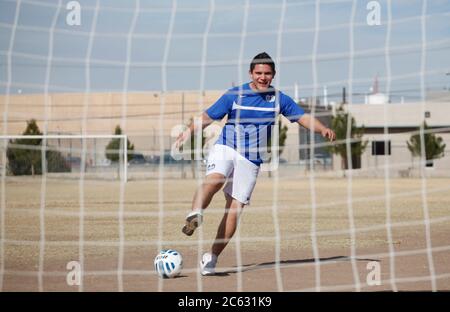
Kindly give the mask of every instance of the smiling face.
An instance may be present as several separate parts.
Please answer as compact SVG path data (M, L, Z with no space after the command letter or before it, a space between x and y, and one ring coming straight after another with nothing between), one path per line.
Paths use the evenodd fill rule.
M256 64L252 71L249 72L252 81L250 84L251 88L256 91L261 92L267 91L275 75L270 65L266 64Z

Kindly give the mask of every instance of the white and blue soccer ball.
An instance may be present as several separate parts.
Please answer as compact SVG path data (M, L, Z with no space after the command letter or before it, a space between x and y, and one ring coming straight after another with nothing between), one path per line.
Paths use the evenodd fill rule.
M181 253L175 250L169 249L167 250L161 250L155 258L154 263L155 269L157 273L160 278L174 278L180 274L183 267L183 259Z

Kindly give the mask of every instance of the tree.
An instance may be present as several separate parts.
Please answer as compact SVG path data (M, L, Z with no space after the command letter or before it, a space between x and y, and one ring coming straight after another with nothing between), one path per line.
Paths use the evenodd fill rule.
M425 131L423 135L425 144L424 145L426 162L426 166L433 166L433 160L443 157L446 145L447 144L443 144L443 139L440 137L438 137L433 133L426 131L430 129L424 120L422 127ZM422 142L420 134L415 134L410 137L410 140L406 142L407 146L413 157L415 156L422 157Z
M42 174L42 153L41 149L42 145L42 138L32 139L24 139L9 140L9 145L7 150L8 166L9 171L14 175L29 175ZM47 150L45 155L47 164L47 172L66 172L70 171L70 167L60 152L57 151ZM27 126L22 135L43 135L36 122L36 120L32 119L27 122Z
M108 144L106 147L106 152L105 150L106 158L108 159L112 162L118 162L120 158L121 144L121 139L119 138L113 138ZM127 156L129 162L134 156L134 146L127 138ZM121 127L117 124L114 134L117 135L121 135L122 131Z
M13 175L33 175L41 172L41 152L40 147L42 144L42 139L17 139L15 140L10 140L8 143L14 147L8 146L7 152L8 164L9 169ZM42 135L37 124L35 119L27 120L27 126L22 135Z
M368 141L363 141L362 137L364 133L364 126L360 127L361 128L356 127L356 121L349 113L344 111L342 104L337 110L336 116L333 116L331 123L331 127L336 134L336 141L338 142L342 141L344 143L336 143L329 147L330 152L341 156L343 169L348 169L347 146L347 140L353 140L350 144L351 168L356 168L360 167L359 159L368 145ZM350 136L347 137L348 120L350 119Z

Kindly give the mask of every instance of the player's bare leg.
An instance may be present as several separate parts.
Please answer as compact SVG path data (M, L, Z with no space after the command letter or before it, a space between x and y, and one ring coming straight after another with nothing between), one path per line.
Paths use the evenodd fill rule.
M226 181L226 177L224 175L217 173L213 173L205 177L204 181L200 187L196 192L193 199L192 206L192 210L206 209L210 203L215 193L221 189Z
M224 184L226 179L224 175L217 173L213 173L207 176L202 184L197 190L194 196L192 204L192 211L186 218L186 223L182 230L183 233L189 236L193 234L195 230L202 222L202 210L207 208L211 201L215 193L221 189Z
M211 250L212 254L218 257L227 245L233 236L235 232L239 222L239 218L243 208L244 204L233 198L228 194L225 193L226 201L225 212L218 229L216 236L216 238Z
M239 217L242 211L244 205L229 195L225 193L226 202L225 211L224 215L218 229L215 241L210 252L204 253L200 262L200 269L202 275L212 275L216 274L215 267L216 269L217 258L227 245L231 239L235 232L239 222Z

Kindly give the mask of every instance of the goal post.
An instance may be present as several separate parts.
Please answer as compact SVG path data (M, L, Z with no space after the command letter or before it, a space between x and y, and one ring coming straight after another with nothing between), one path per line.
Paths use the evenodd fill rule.
M17 150L42 151L42 147L46 151L52 151L51 157L46 156L46 153L42 153L48 164L50 158L58 158L58 168L52 171L52 167L44 166L46 173L52 173L74 172L73 167L78 168L87 172L87 166L91 177L108 177L116 175L122 182L128 182L128 152L127 135L123 134L117 135L108 134L102 135L82 135L72 134L68 135L60 134L48 134L46 135L0 135L1 144L0 149L7 154L8 149ZM3 170L9 170L9 174L15 175L27 175L18 168L18 174L11 172L11 166L7 157L1 159L6 159L6 163L2 163L0 167ZM119 149L106 150L109 141L114 139L120 139ZM112 154L117 152L119 155L117 163L112 164L106 157L106 153ZM38 144L28 144L22 140L43 140ZM12 139L19 144L11 144ZM84 158L84 164L81 163ZM115 173L117 168L117 174Z

